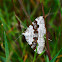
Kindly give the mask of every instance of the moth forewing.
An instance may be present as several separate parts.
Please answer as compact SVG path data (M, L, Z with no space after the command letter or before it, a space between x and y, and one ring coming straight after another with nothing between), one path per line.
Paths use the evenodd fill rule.
M36 51L36 46L37 48L37 53L40 54L42 53L45 45L44 35L46 34L45 24L44 21L43 16L41 16L37 18L34 20L35 21L31 23L33 24L29 26L25 32L25 33L22 34L25 36L26 40L33 50Z

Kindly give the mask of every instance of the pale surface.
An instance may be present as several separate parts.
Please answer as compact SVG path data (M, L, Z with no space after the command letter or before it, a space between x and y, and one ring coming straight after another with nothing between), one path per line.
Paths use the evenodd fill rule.
M22 33L25 37L27 42L28 42L29 45L31 45L34 40L33 37L38 37L37 44L38 42L37 51L38 52L36 53L41 54L43 50L45 45L45 41L44 38L43 38L46 33L45 25L44 21L43 16L41 16L35 19L36 20L38 25L39 25L39 28L36 30L38 30L38 34L36 34L38 35L34 34L34 30L32 25L29 26L25 32L26 33ZM33 48L35 45L34 44L30 47ZM33 21L32 24L34 24L35 25ZM37 49L34 50L35 52L36 50Z

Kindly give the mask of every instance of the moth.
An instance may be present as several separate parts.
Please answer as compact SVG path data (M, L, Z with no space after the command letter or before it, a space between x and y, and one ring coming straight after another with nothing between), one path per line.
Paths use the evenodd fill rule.
M33 23L32 21L32 25L29 25L29 26L24 33L21 33L25 36L26 40L33 50L36 51L36 46L37 48L37 53L40 54L43 52L45 45L44 34L45 36L46 32L45 24L43 16L41 16L37 17L34 21Z

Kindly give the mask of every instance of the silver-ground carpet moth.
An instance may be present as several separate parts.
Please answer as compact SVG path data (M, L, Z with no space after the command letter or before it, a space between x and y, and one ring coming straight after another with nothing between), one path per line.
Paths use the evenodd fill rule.
M46 33L45 23L44 20L43 16L41 16L37 18L33 21L35 22L32 22L32 26L31 24L26 30L25 33L21 33L25 36L26 40L33 50L36 51L36 45L37 47L37 53L40 54L42 53L45 46L45 43L44 36ZM38 43L38 47L37 45Z

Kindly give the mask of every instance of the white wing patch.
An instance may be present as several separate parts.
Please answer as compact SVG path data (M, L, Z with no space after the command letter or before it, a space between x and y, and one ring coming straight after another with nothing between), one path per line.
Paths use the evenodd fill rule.
M31 23L33 24L29 26L25 32L26 33L21 33L25 36L26 40L31 47L31 48L35 50L33 51L36 51L36 45L37 47L37 53L40 54L42 53L45 45L44 34L45 36L46 32L45 24L43 16L39 16L41 17L36 18L34 22ZM38 43L38 47L37 45Z

